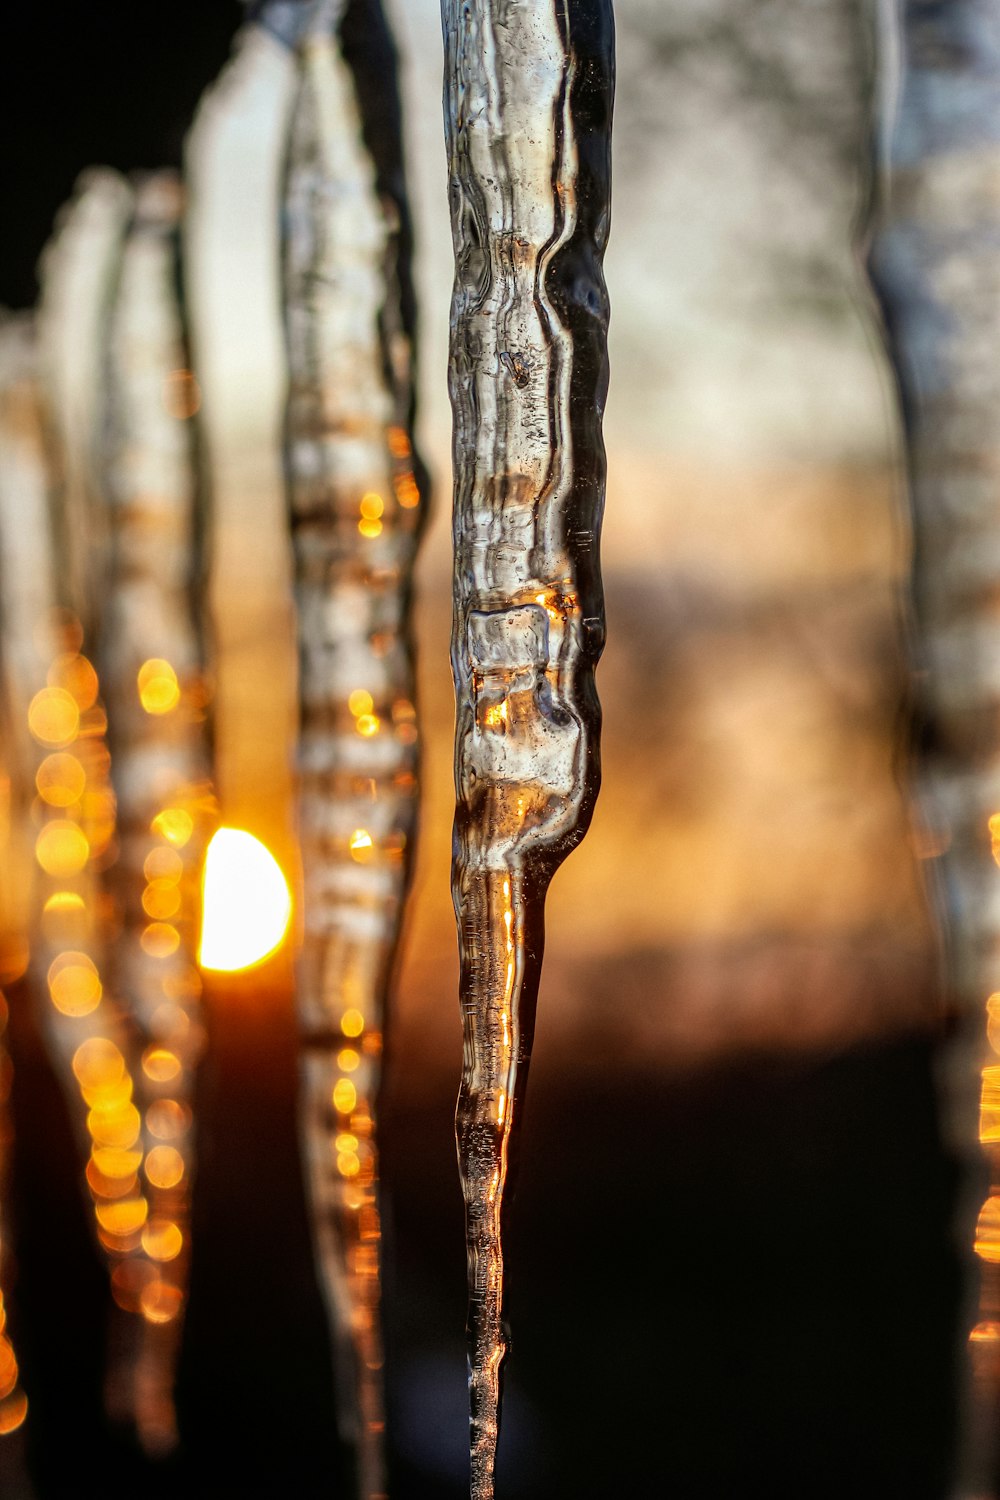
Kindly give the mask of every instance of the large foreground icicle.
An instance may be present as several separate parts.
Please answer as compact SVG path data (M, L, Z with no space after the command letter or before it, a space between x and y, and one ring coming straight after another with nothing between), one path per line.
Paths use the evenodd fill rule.
M113 776L117 797L119 855L110 875L122 924L111 977L143 1052L135 1084L143 1125L144 1173L149 1217L141 1232L141 1254L115 1287L119 1303L143 1318L142 1345L134 1376L135 1417L141 1441L152 1451L170 1448L176 1439L172 1385L190 1256L191 1104L201 1028L196 956L200 866L212 813L205 728L205 696L195 599L196 481L190 420L197 404L196 385L187 365L177 293L177 243L182 199L180 182L164 172L139 184L110 325L103 488L111 525L100 668L108 707Z
M586 831L598 787L599 710L593 674L605 638L598 547L605 472L601 422L605 394L608 306L601 266L609 222L613 23L611 0L443 0L446 124L456 276L452 314L450 385L454 414L455 611L452 650L457 702L454 898L459 927L465 1053L457 1123L468 1245L472 1490L475 1500L492 1496L502 1365L505 1356L503 1232L510 1154L525 1082L541 963L544 895L553 872Z
M972 1370L959 1494L996 1495L1000 1474L1000 1051L1000 877L989 856L1000 849L1000 523L996 501L1000 454L1000 271L996 185L1000 159L1000 11L977 0L931 5L907 0L898 7L885 2L885 68L896 51L901 71L897 117L883 120L885 181L871 264L886 315L901 393L912 487L919 708L924 720L922 786L941 857L941 891L949 924L949 993L963 1036L977 1039L952 1055L953 1117L967 1158L975 1136L973 1095L983 1051L983 1006L987 1004L992 1055L982 1071L981 1137L989 1149L992 1186L974 1238L983 1269L979 1319L972 1331Z
M319 5L312 29L300 45L301 76L291 132L286 189L285 293L290 376L287 451L298 617L301 710L299 822L304 881L304 939L298 974L298 1003L303 1037L302 1124L321 1279L334 1333L342 1433L357 1449L359 1494L368 1500L385 1493L376 1125L386 999L411 861L417 811L415 688L408 607L424 495L412 444L412 333L400 141L376 160L369 145L370 105L336 24L336 5ZM393 50L378 0L347 9L363 13L363 58L378 71L380 120L396 119Z

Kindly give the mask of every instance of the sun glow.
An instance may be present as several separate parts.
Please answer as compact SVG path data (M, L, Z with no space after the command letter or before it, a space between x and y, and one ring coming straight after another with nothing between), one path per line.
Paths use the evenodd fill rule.
M244 830L223 827L217 830L208 847L204 866L202 928L199 961L203 968L231 972L249 968L267 958L280 946L288 930L292 905L288 883L272 854L257 838Z

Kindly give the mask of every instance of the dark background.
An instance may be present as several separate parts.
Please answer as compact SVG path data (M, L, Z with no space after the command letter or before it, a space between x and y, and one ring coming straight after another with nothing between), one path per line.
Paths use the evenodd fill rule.
M510 1250L514 1342L498 1489L501 1497L604 1497L613 1485L640 1496L944 1496L953 1436L960 1266L951 1235L957 1182L937 1126L934 1038L919 1033L813 1054L749 1054L677 1075L602 1067L599 1049L535 1067L525 1124L529 1135ZM335 1438L323 1316L312 1273L295 1146L295 1062L290 997L280 981L263 998L235 981L209 988L210 1048L202 1076L193 1283L179 1393L183 1446L176 1460L152 1469L102 1420L100 1398L108 1292L89 1234L62 1097L42 1057L24 986L10 993L15 1125L13 1332L32 1409L23 1433L0 1448L0 1494L17 1495L16 1460L25 1452L38 1500L99 1496L347 1495L346 1472ZM28 306L36 294L33 265L81 168L102 161L124 170L179 164L182 138L200 92L224 61L240 7L217 0L63 2L10 12L0 62L4 149L0 156L4 218L0 303ZM423 1094L390 1066L385 1128L386 1276L393 1496L449 1499L464 1492L464 1254L452 1131L453 1091L435 1082ZM606 996L609 1034L620 997L612 983Z

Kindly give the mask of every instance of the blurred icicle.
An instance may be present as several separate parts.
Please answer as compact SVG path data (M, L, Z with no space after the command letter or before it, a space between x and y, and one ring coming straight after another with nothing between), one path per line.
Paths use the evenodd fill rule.
M103 167L81 174L73 197L59 217L40 266L41 294L38 319L41 366L49 406L58 503L59 601L75 610L89 639L95 630L103 591L106 538L94 467L96 425L104 373L100 359L120 258L122 242L132 207L132 193L121 175Z
M53 527L55 560L50 608L18 629L23 636L50 623L49 637L42 642L30 699L21 705L31 738L36 799L31 810L37 830L33 855L40 871L32 934L32 974L43 995L45 1029L63 1086L79 1100L75 1112L99 1240L107 1255L115 1300L124 1305L145 1260L142 1241L150 1209L140 1176L142 1119L136 1101L139 1055L132 1026L108 971L119 919L107 874L117 855L115 804L107 739L107 719L96 671L87 655L100 628L107 591L107 545L100 460L111 312L133 200L130 188L116 174L102 170L81 177L77 196L60 217L42 263L39 363L56 502L51 516L32 518L32 526ZM139 1426L135 1367L141 1344L139 1320L129 1316L112 1324L106 1394L114 1418Z
M150 1213L141 1235L142 1252L114 1287L120 1306L143 1317L142 1345L132 1378L135 1425L147 1450L167 1451L176 1441L173 1384L188 1279L194 1073L202 1035L196 951L201 863L213 810L205 733L205 692L195 603L196 475L190 420L197 406L197 386L187 365L177 288L178 237L183 193L175 175L163 172L142 181L135 191L135 215L128 235L110 324L106 404L101 429L104 440L103 488L109 515L108 589L101 634L100 668L108 709L119 850L109 881L122 927L108 968L143 1055L135 1083L143 1127L145 1192Z
M44 622L51 581L51 558L47 520L47 483L32 320L0 317L0 666L3 676L2 728L4 803L2 814L2 929L0 966L5 981L20 975L27 957L31 855L24 833L32 757L23 716L18 710L24 684L31 682L38 655L38 629ZM20 1428L27 1414L27 1398L20 1385L18 1365L8 1323L9 1265L7 1202L12 1126L7 1105L13 1076L5 1039L8 1012L6 998L0 993L0 1439ZM25 1476L11 1474L10 1481L20 1493L28 1494Z
M304 879L304 941L298 969L298 1003L303 1039L301 1116L320 1273L334 1334L342 1433L357 1452L359 1493L366 1500L385 1494L377 1118L385 1011L416 833L418 752L409 602L426 489L412 443L413 361L407 222L400 137L394 132L388 159L375 160L369 145L371 95L363 92L338 27L340 6L321 3L300 46L301 76L290 138L285 205L285 292L290 375L287 452L298 615L301 705L299 823ZM365 58L370 77L378 77L380 120L397 118L394 52L379 0L347 8L363 13Z
M186 208L183 252L193 365L199 384L202 477L211 518L209 599L214 659L224 664L213 705L216 783L225 820L262 832L273 853L290 834L273 819L290 792L288 761L293 735L295 670L289 599L290 573L282 450L286 374L280 302L280 193L296 74L289 48L261 26L249 23L238 33L232 59L202 101L185 147ZM269 788L266 799L259 794L262 778Z
M453 408L455 595L452 658L457 702L453 892L458 922L465 1049L457 1125L468 1252L472 1496L492 1497L505 1337L503 1234L509 1200L509 1175L527 1073L541 964L545 891L554 871L587 830L598 787L600 714L593 673L605 639L598 543L606 479L601 424L607 379L607 298L601 266L609 225L610 133L614 64L611 0L441 0L445 43L445 114L456 274L452 307L449 381Z
M886 0L883 6L883 73L898 65L898 92L882 125L882 200L875 226L870 268L883 305L901 395L912 490L918 708L923 718L923 758L918 774L948 926L950 1000L963 1044L952 1051L952 1108L959 1148L967 1157L975 1136L975 1093L981 1092L980 1134L988 1149L992 1187L974 1237L982 1268L980 1312L971 1336L971 1375L958 1495L982 1497L1000 1493L1000 989L1000 876L990 856L1000 857L1000 518L996 499L1000 472L1000 281L998 183L1000 176L1000 11L991 0L951 0L948 5ZM982 1074L984 1003L992 1053ZM973 1208L961 1236L972 1242Z

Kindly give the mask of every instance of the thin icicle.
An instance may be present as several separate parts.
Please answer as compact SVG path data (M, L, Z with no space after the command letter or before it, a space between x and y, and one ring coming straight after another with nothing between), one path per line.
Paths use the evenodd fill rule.
M379 1226L376 1123L386 999L411 861L417 811L417 735L408 610L423 498L412 446L412 344L403 309L409 284L400 238L402 204L381 191L363 131L363 105L337 35L337 6L322 5L301 50L301 79L291 132L286 193L285 293L290 374L287 450L298 613L301 706L299 823L304 879L304 939L297 982L303 1045L301 1116L320 1272L335 1341L341 1433L357 1450L359 1494L369 1500L385 1493ZM369 4L367 49L385 62L380 109L395 90L391 45L378 4Z
M509 1193L508 1177L527 1072L542 954L544 896L553 872L587 829L598 787L599 710L593 674L605 638L598 549L605 472L601 425L606 383L607 298L601 268L609 221L613 24L611 0L443 0L446 125L456 277L452 313L450 386L453 408L455 607L452 653L457 702L454 897L459 929L465 1052L457 1124L468 1248L472 1496L492 1497L502 1366L505 1357L503 1229Z
M89 638L94 630L103 593L106 534L100 528L103 517L94 467L96 430L103 378L99 351L104 347L108 315L119 266L122 242L132 207L132 193L122 177L109 169L97 168L80 175L73 196L60 215L39 266L42 294L37 318L42 373L49 404L58 506L59 595L77 614Z
M981 1137L988 1147L992 1186L974 1238L983 1269L979 1316L971 1335L972 1372L957 1495L997 1495L1000 1478L1000 1067L1000 878L990 856L1000 859L1000 530L997 507L997 435L1000 428L1000 271L996 185L1000 156L1000 12L979 0L952 0L948 6L884 0L883 67L894 52L901 75L894 116L883 121L883 193L870 261L883 304L901 392L912 488L918 708L925 722L919 780L937 851L949 941L949 996L964 1042L951 1056L952 1112L959 1150L968 1159L974 1138L974 1100L983 1053L982 1006L988 1006L991 1055L982 1071Z
M113 983L142 1050L136 1098L143 1120L144 1172L149 1218L142 1232L142 1255L116 1289L121 1306L142 1316L144 1333L134 1377L135 1420L140 1440L150 1452L166 1451L177 1442L172 1388L188 1279L194 1072L201 1043L200 984L196 961L200 866L213 813L205 725L205 692L195 602L196 482L191 421L197 403L197 386L187 366L177 289L177 245L183 194L176 176L162 172L139 184L111 319L106 396L104 490L111 539L100 665L108 709L119 850L109 881L122 924L111 968Z
M132 200L128 184L111 172L86 173L43 258L40 318L40 364L57 498L53 516L31 516L32 529L54 524L56 565L51 575L52 598L40 617L18 623L19 637L52 626L41 646L31 701L22 704L32 742L39 826L33 854L40 872L32 945L32 970L37 988L48 996L43 1012L46 1032L63 1085L79 1100L75 1112L100 1244L107 1255L115 1300L126 1306L144 1256L141 1242L150 1209L142 1181L141 1117L135 1100L140 1058L132 1028L109 981L108 962L117 916L105 882L116 853L116 813L107 742L107 719L96 671L84 651L86 615L88 651L97 632L106 590L106 538L98 463L111 309ZM106 1396L112 1416L129 1423L137 1421L135 1371L140 1342L138 1321L128 1317L112 1325Z
M26 317L0 318L0 643L3 707L2 712L3 774L7 791L4 841L5 868L0 873L3 901L3 944L19 970L26 947L26 929L31 903L25 892L30 855L25 840L25 816L32 792L28 768L31 757L22 714L20 684L30 679L38 651L37 626L43 622L51 564L48 527L39 528L32 522L46 517L47 483L32 321ZM6 998L0 994L0 1436L15 1431L26 1419L28 1402L22 1386L8 1318L7 1295L10 1289L7 1203L13 1126L8 1107L13 1072L5 1038L8 1010ZM25 638L23 631L31 620L36 628Z
M201 103L185 147L184 279L193 361L202 399L199 415L202 475L209 510L209 606L215 659L221 664L213 714L216 782L224 821L262 834L271 847L290 838L272 810L284 807L294 710L294 650L287 618L290 572L289 552L274 540L287 533L282 443L286 377L280 302L280 193L296 74L290 50L260 25L248 24L238 33L232 58ZM268 782L269 797L260 797L260 780Z

